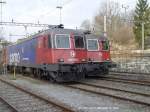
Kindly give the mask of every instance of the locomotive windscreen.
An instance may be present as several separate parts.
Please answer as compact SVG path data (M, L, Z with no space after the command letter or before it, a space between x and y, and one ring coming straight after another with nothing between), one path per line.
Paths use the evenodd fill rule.
M93 51L97 51L98 49L98 40L96 39L88 39L87 42L87 46L88 50Z
M74 36L75 44L75 48L84 48L84 38L81 36Z
M109 50L109 41L102 41L102 50Z
M55 40L56 48L63 48L67 49L70 48L70 36L65 34L58 34L60 35L56 35Z

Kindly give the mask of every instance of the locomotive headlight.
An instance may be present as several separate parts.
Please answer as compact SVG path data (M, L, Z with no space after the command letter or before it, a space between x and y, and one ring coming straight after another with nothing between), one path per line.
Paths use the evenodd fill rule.
M89 58L89 61L94 61L94 59L93 58Z
M57 60L59 61L57 62L64 62L64 59L62 58Z
M93 57L91 60L92 61L94 61Z
M108 58L105 60L109 61L111 59Z
M83 59L80 61L85 62L86 62L86 59Z

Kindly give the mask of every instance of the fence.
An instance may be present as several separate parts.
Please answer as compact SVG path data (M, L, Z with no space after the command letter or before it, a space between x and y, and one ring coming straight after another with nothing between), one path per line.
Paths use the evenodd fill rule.
M117 63L117 67L112 69L111 70L111 71L118 72L123 72L136 73L140 73L149 74L150 72L150 51L146 50L145 51L137 50L124 50L120 51L111 51L112 60Z

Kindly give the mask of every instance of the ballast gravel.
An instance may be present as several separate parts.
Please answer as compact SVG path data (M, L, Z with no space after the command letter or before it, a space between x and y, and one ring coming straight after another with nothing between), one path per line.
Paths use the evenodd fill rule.
M36 92L40 93L41 95L56 99L61 102L71 106L72 108L76 108L79 112L81 111L82 112L150 112L150 107L143 105L136 104L131 102L121 100L106 96L102 95L98 95L91 93L85 92L80 90L74 89L67 87L62 84L53 84L46 81L39 80L27 77L17 76L16 80L12 80L12 75L1 75L0 77L12 81L12 82L24 87L31 89Z

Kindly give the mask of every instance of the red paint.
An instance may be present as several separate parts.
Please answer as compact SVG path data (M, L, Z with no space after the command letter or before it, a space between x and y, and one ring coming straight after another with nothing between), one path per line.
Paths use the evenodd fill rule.
M39 64L47 63L48 64L52 63L52 54L51 50L52 52L51 48L48 48L48 36L46 35L42 36L39 36L38 39L38 43L36 51L36 63Z
M110 52L108 51L102 51L102 57L103 61L110 61L111 60L110 56Z
M78 63L82 63L83 58L85 61L86 59L87 53L85 49L75 49L73 34L71 34L71 48L69 49L60 49L52 48L48 48L48 37L47 35L43 36L39 36L38 39L38 43L36 51L36 60L37 64L44 64L42 63L50 64L54 64L58 63L60 59L62 59L65 61L63 62L67 64ZM45 41L46 43L43 42Z
M58 63L60 59L65 61L63 63L69 64L78 63L83 63L83 60L87 60L92 59L93 61L93 58L95 62L101 62L110 60L110 53L109 49L108 51L103 51L102 48L102 44L100 40L99 43L99 50L97 51L88 51L85 49L76 49L74 43L74 37L72 33L69 35L71 35L70 39L71 43L71 48L69 49L60 49L52 48L48 48L48 36L46 35L40 36L36 39L38 39L38 42L36 52L36 60L37 64L44 64L42 63L51 64L56 64Z
M103 42L99 41L99 50L97 51L87 51L87 59L91 59L95 61L93 62L98 62L109 61L110 59L110 51L108 50L104 51L103 49L102 51L102 43Z

